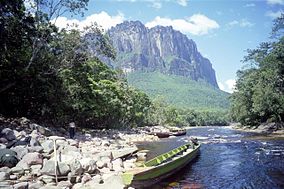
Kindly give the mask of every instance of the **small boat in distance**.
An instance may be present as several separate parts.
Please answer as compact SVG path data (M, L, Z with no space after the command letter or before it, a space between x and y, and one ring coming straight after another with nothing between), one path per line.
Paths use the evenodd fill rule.
M187 132L186 129L184 129L176 127L171 127L166 130L157 130L150 133L158 137L159 138L167 138L171 136L179 136L186 135Z
M160 155L146 162L140 166L126 172L122 176L123 181L125 185L134 187L135 188L142 188L150 186L169 176L173 174L185 166L195 158L199 153L200 144L195 141L191 143L185 144L166 153Z

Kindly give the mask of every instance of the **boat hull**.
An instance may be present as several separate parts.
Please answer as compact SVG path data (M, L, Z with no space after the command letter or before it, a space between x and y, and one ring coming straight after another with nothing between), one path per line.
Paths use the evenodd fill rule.
M196 148L187 154L180 157L167 163L156 166L151 167L153 168L148 168L147 170L133 175L133 180L132 178L131 186L135 188L142 188L150 186L156 183L165 178L166 178L175 173L184 167L189 163L195 158L196 158L199 153L199 149L200 145L199 144Z

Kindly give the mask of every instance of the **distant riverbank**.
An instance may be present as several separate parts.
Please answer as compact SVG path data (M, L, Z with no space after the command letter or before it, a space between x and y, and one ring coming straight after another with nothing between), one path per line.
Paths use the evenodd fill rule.
M284 123L277 123L271 122L273 123L264 123L258 126L244 126L240 124L234 124L230 125L231 128L237 130L247 132L251 132L260 134L261 136L270 137L280 138L284 138Z

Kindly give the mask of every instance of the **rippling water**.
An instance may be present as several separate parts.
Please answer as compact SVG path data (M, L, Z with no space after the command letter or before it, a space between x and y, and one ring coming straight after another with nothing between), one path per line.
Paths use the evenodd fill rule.
M255 136L255 134L248 133L237 131L224 127L198 127L188 130L187 136L167 139L163 139L159 142L151 143L143 143L139 145L141 149L149 149L148 159L165 152L186 142L190 136L197 137L202 143L200 156L196 158L196 160L174 175L151 187L152 188L192 189L207 188L217 189L221 188L232 189L253 189L277 189L284 188L284 139L273 140L263 137Z

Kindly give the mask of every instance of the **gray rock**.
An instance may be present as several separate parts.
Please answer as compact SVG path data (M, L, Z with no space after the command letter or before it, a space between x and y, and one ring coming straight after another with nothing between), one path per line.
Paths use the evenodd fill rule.
M71 188L72 187L72 183L69 181L60 181L57 186L57 187L64 188Z
M48 183L53 183L55 181L55 177L54 176L44 175L40 177L39 176L39 180L40 180L47 184Z
M31 152L33 153L27 153L22 159L19 163L25 163L29 165L29 166L31 165L35 165L40 164L40 166L43 162L43 157L40 153L36 152Z
M37 138L31 137L30 142L30 146L33 147L41 146L40 143Z
M39 133L45 136L51 136L53 134L51 130L50 129L39 125L34 123L32 123L31 125L30 123L30 128L34 130L36 129Z
M0 172L0 182L4 181L8 179L9 179L10 175L9 173L5 172ZM0 187L1 189L1 185Z
M41 171L42 174L49 175L53 175L51 176L55 175L55 161L51 160L49 160L45 162ZM70 168L66 163L62 162L58 162L57 169L57 175L60 176L68 176L66 175L70 172Z
M90 174L86 173L84 173L83 177L82 175L81 183L85 183L91 180L92 178Z
M108 141L102 141L102 144L101 145L106 147L110 146L110 142Z
M104 163L104 162L100 160L96 162L97 167L100 169L106 166L107 164Z
M113 159L121 158L129 155L135 153L138 149L136 146L134 147L128 147L116 150L112 150L112 153Z
M30 122L30 120L25 117L21 117L19 120L20 124L23 126L27 126Z
M4 144L8 143L8 140L6 138L2 137L0 139L0 143Z
M72 175L81 175L82 174L84 170L81 164L78 160L73 161L70 165L70 167Z
M33 180L34 178L30 175L26 173L25 172L26 175L21 176L18 180L18 181L22 181L23 182Z
M16 137L13 130L9 128L4 128L1 132L2 136L5 138L9 141L11 141L16 139Z
M49 183L44 186L39 189L63 189L61 187L55 186L55 183Z
M123 189L125 187L122 180L121 176L113 174L108 174L103 181L104 182L100 184L96 184L92 185L92 188L99 189L105 189L107 188L112 189L116 188L114 189Z
M204 80L214 87L218 87L215 72L210 61L199 53L195 42L180 32L175 30L171 27L157 26L149 29L139 21L127 21L117 25L108 30L108 34L117 52L118 57L124 57L115 60L115 64L120 65L120 69L129 69L127 70L150 72L157 71L168 74L183 76L196 80L200 79ZM109 64L113 64L114 62L109 59L103 60ZM122 56L128 53L128 56Z
M98 175L93 176L92 179L92 180L85 184L89 184L87 183L91 182L93 183L89 186L91 186L94 184L98 184L101 183L102 179L100 175L96 174Z
M45 152L49 154L51 154L54 150L54 142L51 140L47 140L42 143L41 144L42 148L43 146L44 152ZM55 147L58 148L58 145Z
M40 176L41 175L40 171L42 167L42 165L40 164L36 165L32 165L31 168L31 174L33 175Z
M75 183L77 184L73 185L72 189L84 189L84 184L80 183Z
M10 180L17 180L19 178L15 175L10 175Z
M68 144L71 146L76 146L78 149L79 145L79 142L77 140L71 139L67 139Z
M140 152L136 154L137 156L137 161L145 161L146 159L146 157L147 153L141 152Z
M97 162L90 158L82 158L84 159L80 159L79 161L82 166L82 167L86 173L91 173L95 172L96 168L97 168L96 163Z
M28 152L36 152L40 153L44 152L44 150L42 146L32 146L27 148L28 150Z
M26 147L22 146L17 146L10 149L14 151L18 154L17 155L18 159L22 159L28 152L28 149Z
M8 167L1 167L0 170L0 172L4 172L9 173L11 172L11 169Z
M75 146L73 146L66 144L68 145L65 145L62 151L62 154L69 154L71 152L80 152L80 149Z
M38 189L42 187L43 187L43 183L39 181L38 181L34 183L29 183L29 189Z
M0 149L6 149L6 145L2 144L0 144Z
M27 182L21 182L13 185L14 189L28 189L29 187L29 183Z
M21 167L20 166L16 166L16 167L11 168L11 173L18 175L24 175L25 174L25 170Z
M13 189L13 186L9 184L11 183L7 181L3 181L1 182L0 183L1 189L3 188L4 189Z
M112 161L113 167L113 169L110 169L115 171L118 172L123 170L123 163L121 158L117 158L119 159L116 159Z

